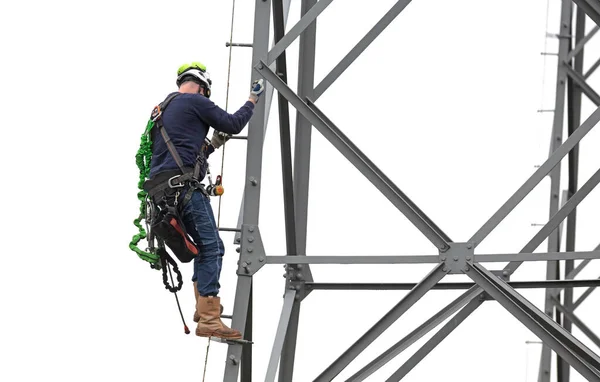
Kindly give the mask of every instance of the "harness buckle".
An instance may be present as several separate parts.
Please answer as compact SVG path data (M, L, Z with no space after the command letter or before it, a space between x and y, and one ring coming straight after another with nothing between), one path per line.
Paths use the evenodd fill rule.
M161 117L162 113L160 106L156 106L153 110L151 114L151 118L153 122L155 122Z
M173 181L179 178L182 175L176 175L168 179L168 186L171 188L181 188L185 186L185 185L186 184L182 183L173 184Z

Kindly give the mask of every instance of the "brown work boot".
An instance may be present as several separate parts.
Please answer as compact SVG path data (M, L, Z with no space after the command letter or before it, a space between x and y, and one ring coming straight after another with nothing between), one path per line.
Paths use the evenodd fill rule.
M198 312L198 299L200 295L197 288L197 282L194 282L193 285L194 285L194 289L196 305L196 309L193 317L193 321L197 323L200 319L200 316ZM222 315L224 309L222 305L220 305L220 314Z
M198 296L197 310L199 314L199 320L195 335L205 337L218 337L226 339L241 339L243 335L238 331L228 327L220 320L220 298L211 296L208 297Z
M196 305L195 305L196 307L193 319L194 322L199 322L200 318L200 316L198 312L198 304L199 292L197 288L197 282L194 282L193 284L195 296Z

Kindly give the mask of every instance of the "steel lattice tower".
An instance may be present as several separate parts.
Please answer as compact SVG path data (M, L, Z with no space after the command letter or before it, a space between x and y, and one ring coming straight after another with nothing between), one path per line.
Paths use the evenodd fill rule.
M319 98L396 17L410 4L411 0L399 0L319 84L314 81L317 18L334 0L301 0L301 20L285 33L290 0L255 0L255 8L252 65L252 78L260 76L268 82L265 100L257 105L249 127L245 191L235 240L241 247L232 327L243 330L246 339L252 339L252 277L266 264L286 264L286 292L265 381L274 381L279 371L279 381L292 381L300 307L303 300L310 292L323 288L333 289L313 279L310 264L431 264L431 271L417 284L389 284L389 288L411 290L394 307L316 378L315 382L331 381L380 335L431 289L454 288L453 283L440 283L447 274L464 274L473 280L467 291L390 348L346 381L362 381L450 317L455 315L403 364L387 381L399 381L476 309L484 303L498 303L544 342L538 381L550 382L552 353L557 355L557 381L570 381L570 366L590 381L600 381L600 357L571 334L574 325L600 348L600 340L574 312L599 284L600 280L581 280L575 278L593 259L600 259L600 246L588 252L575 252L576 208L600 181L600 170L582 185L578 186L579 160L578 143L600 122L600 97L586 81L600 65L599 59L585 73L583 62L586 43L600 28L596 27L586 34L585 22L600 24L600 0L562 0L559 40L555 109L549 111L554 114L549 157L467 242L454 242L373 163L316 105ZM307 211L309 182L311 131L314 127L435 245L439 253L426 256L306 256ZM267 117L275 89L278 95L280 135L281 143L287 256L270 256L265 253L258 224L263 148ZM547 175L551 179L549 219L520 252L513 254L476 254L476 248L500 223ZM252 347L231 344L227 352L224 382L251 381ZM526 261L540 261L540 256L547 264L547 280L510 282L511 275ZM299 38L298 94L287 85L286 49ZM537 308L516 290L533 287L546 289L545 307ZM293 171L289 104L297 110ZM589 98L598 108L586 117L582 115L582 96ZM491 272L481 264L489 262L509 262L502 272ZM369 288L363 284L336 284L338 289ZM574 302L573 290L576 286L589 288ZM547 253L531 253L548 238ZM561 174L560 162L568 159L568 174ZM568 190L561 190L561 177L568 177ZM566 238L561 238L559 226L566 221ZM275 44L269 48L272 21ZM561 252L563 239L566 250Z

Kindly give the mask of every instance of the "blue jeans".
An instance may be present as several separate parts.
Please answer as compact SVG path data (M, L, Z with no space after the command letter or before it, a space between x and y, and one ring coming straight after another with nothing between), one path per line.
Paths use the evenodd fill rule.
M219 234L215 221L210 199L199 191L194 191L190 200L184 208L182 219L187 231L199 248L199 254L194 260L194 269L192 281L197 283L197 288L201 296L217 296L220 286L219 282L222 265L222 258L224 254L224 246Z

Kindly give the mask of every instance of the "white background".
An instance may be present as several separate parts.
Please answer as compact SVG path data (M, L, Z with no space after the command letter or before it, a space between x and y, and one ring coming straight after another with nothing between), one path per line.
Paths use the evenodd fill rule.
M212 99L225 109L232 1L15 1L4 5L0 17L2 57L0 64L2 123L3 272L0 278L0 381L132 381L201 380L207 340L184 334L173 296L164 289L160 275L128 249L138 211L136 151L151 108L175 88L175 73L181 63L198 60L206 64L214 82ZM454 241L467 241L547 158L553 116L535 111L553 108L557 58L540 56L541 51L557 52L556 39L546 39L547 1L414 1L318 101L318 106ZM349 255L436 254L434 247L315 130L313 136L308 238L308 255ZM404 379L408 381L536 381L540 345L525 344L538 339L495 302L486 302ZM294 381L311 381L404 296L407 292L319 292L314 292L303 302ZM393 0L365 1L336 1L319 17L316 62L317 84L393 4ZM268 255L285 255L277 108L274 102L264 152L260 229ZM266 266L255 276L254 377L260 381L264 376L280 312L284 285L281 266ZM478 248L478 253L517 253L548 219L549 179L545 179ZM462 291L431 291L335 379L344 380L458 296ZM418 282L432 266L320 266L311 268L316 282ZM221 226L236 225L245 173L245 142L232 140L226 146ZM246 99L251 79L250 48L235 48L232 55L228 111L234 112ZM576 250L592 250L597 244L599 193L594 191L580 206ZM227 314L233 310L236 256L232 233L222 233L227 245L221 295ZM600 165L596 149L600 133L596 128L581 142L581 186ZM252 42L253 1L237 1L233 42ZM227 346L211 345L206 381L221 381ZM191 266L184 265L184 289L179 295L188 325L193 331ZM598 333L597 296L593 296L576 311L583 321ZM546 276L544 263L525 263L514 276L514 280L541 280ZM371 377L371 381L385 381L431 334ZM548 32L558 31L560 1L549 0ZM290 84L296 88L297 41L289 50ZM599 41L593 38L587 50L586 69L595 61ZM523 295L542 307L543 290L522 290ZM598 278L598 264L592 263L579 278ZM299 19L299 1L293 1L288 29ZM221 152L212 159L213 172L220 172ZM584 119L594 108L584 99ZM467 281L463 276L450 276L444 281ZM598 351L577 329L574 334ZM573 381L584 380L574 371Z

